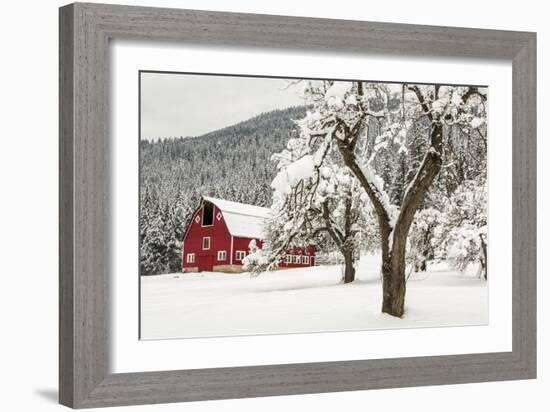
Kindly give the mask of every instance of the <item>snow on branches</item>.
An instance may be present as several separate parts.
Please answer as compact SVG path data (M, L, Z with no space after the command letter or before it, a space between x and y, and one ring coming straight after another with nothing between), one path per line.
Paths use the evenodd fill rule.
M271 185L273 189L273 202L270 216L265 227L266 240L263 249L252 254L246 261L246 268L255 273L276 268L278 263L289 248L324 242L328 237L344 257L344 260L352 260L346 265L348 276L344 281L351 281L353 274L353 261L357 252L356 243L362 232L364 225L360 223L364 205L361 197L362 191L350 172L342 162L334 146L333 137L337 124L324 122L321 112L308 112L305 118L296 122L300 132L299 137L290 139L285 150L274 155L272 159L277 162L278 171ZM333 88L331 95L325 100L335 104L334 99L345 98L345 89L339 90L337 94Z
M473 256L486 246L483 226L468 220L459 224L444 219L445 212L430 206L429 191L451 195L465 186L465 181L474 177L483 178L486 153L486 91L476 87L332 81L302 81L302 93L311 108L303 119L296 121L300 136L289 140L286 149L273 156L278 171L271 185L273 192L272 216L266 227L267 238L262 258L255 261L253 271L274 268L286 249L295 245L319 241L320 234L328 235L343 255L357 251L375 219L378 224L377 238L382 251L384 287L384 311L397 316L403 314L405 261L408 246L414 254L426 259L436 254L431 243L438 233L445 232L444 243L448 257L456 262L471 262ZM408 238L412 226L413 234Z
M483 273L486 278L487 208L487 187L486 182L479 179L464 181L448 199L444 199L441 207L444 211L437 227L432 241L437 245L435 249L437 258L450 260L455 268L461 271L465 270L469 263L480 262Z

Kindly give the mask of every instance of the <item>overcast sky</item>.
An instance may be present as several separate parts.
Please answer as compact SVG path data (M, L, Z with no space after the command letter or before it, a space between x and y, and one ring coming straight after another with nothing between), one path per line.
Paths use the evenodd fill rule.
M298 95L295 87L287 87L288 81L281 79L271 79L246 77L199 75L152 73L141 73L141 138L150 140L162 137L196 136L234 124L264 112L303 104L303 100Z

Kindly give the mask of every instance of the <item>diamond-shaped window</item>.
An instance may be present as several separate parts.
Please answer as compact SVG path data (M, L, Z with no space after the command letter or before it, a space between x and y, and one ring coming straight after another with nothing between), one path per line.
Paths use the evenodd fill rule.
M221 220L222 216L221 212L218 212L216 216L216 217L218 221Z
M198 223L200 222L200 216L197 215L195 219L195 222Z

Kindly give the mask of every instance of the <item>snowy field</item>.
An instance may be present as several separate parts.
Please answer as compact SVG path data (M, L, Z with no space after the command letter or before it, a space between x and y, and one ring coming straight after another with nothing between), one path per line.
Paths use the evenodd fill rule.
M464 273L453 272L443 263L429 267L428 272L411 275L407 284L406 311L402 320L380 313L382 288L379 276L379 258L365 255L359 262L356 281L350 284L339 284L342 269L339 265L284 270L266 273L256 278L250 278L248 274L226 274L205 272L193 274L177 274L141 277L141 322L142 339L153 339L312 332L398 328L429 327L488 324L488 298L486 280L476 278L477 267L472 267Z

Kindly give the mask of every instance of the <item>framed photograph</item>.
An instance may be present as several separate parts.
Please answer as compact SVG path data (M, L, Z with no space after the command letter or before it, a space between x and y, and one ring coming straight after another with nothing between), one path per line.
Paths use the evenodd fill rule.
M60 403L78 408L535 378L536 370L536 35L532 33L77 3L60 8Z
M140 97L140 214L140 339L160 339L400 328L488 325L487 224L487 111L491 101L488 85L440 85L339 80L262 77L147 71L139 71ZM430 128L424 125L440 103L450 118L441 122L443 155L437 176L420 202L407 236L400 276L407 286L408 313L404 315L405 298L399 297L400 308L391 309L392 295L381 313L380 297L386 290L381 282L383 263L399 256L395 237L381 238L379 216L386 217L397 234L399 210L406 210L407 190L415 190L417 171L429 167ZM337 116L350 116L349 124L360 121L353 141L364 144L353 151L339 144L339 130L333 130ZM434 97L429 112L425 113L421 104ZM372 200L367 197L370 189L377 191Z

